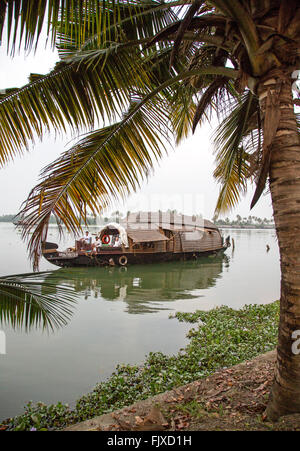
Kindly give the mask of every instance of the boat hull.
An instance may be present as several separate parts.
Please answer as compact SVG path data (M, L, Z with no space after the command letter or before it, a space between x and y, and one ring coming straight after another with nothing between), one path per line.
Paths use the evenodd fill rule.
M87 252L77 255L64 256L57 251L43 255L50 263L60 267L87 267L112 266L116 265L123 266L134 264L142 264L166 262L179 261L194 260L202 256L215 255L219 254L225 251L228 247L224 247L212 250L191 252L180 252L174 253L174 252L140 253L128 252L124 253L111 251L93 255Z

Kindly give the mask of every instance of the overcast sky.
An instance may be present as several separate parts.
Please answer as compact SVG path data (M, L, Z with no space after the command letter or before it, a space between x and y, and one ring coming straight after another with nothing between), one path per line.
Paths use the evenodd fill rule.
M152 176L139 192L129 197L125 205L118 205L123 210L157 210L176 209L187 214L202 213L205 218L212 218L217 199L219 188L213 178L214 162L213 147L211 139L212 131L209 125L205 125L178 147L162 160ZM31 151L16 159L0 171L0 215L5 214L16 213L31 189L38 180L39 171L70 146L70 136L55 139L54 136L45 135L42 142L37 142ZM22 54L12 58L7 56L5 47L0 48L0 89L11 87L20 87L27 83L28 76L31 72L40 73L47 73L53 66L58 57L55 52L40 45L36 54L31 54L26 57ZM249 186L248 194L234 210L224 216L235 217L237 213L244 217L250 215L270 218L272 214L270 195L263 196L256 207L250 211L250 204L254 189Z

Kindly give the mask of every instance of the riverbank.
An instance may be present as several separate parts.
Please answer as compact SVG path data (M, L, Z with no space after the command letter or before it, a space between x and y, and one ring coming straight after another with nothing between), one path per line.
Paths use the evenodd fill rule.
M65 429L67 431L192 431L240 431L267 431L271 430L284 431L300 431L300 414L285 416L275 423L268 422L264 416L266 406L274 375L274 367L276 359L276 351L273 350L250 360L227 369L220 370L208 377L137 403L123 409L88 420Z
M142 366L126 365L118 366L116 370L107 381L98 384L92 392L80 398L72 409L67 405L60 403L48 406L41 403L26 405L24 414L5 421L2 426L10 430L49 430L62 429L66 427L125 407L137 401L143 400L173 389L208 377L217 371L226 369L264 353L273 350L276 346L279 315L279 303L275 302L267 305L253 305L237 310L226 307L221 307L208 312L198 311L194 313L179 313L175 315L177 320L189 322L195 326L188 332L189 344L175 355L167 356L161 353L150 353Z

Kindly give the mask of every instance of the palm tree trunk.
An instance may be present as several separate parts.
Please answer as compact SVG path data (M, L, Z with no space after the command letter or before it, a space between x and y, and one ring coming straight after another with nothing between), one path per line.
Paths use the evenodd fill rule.
M300 412L300 349L298 350L296 339L298 335L300 339L300 140L294 111L292 91L292 80L290 74L276 71L259 87L259 95L262 114L266 118L267 99L274 94L272 108L279 112L279 119L274 139L270 147L269 172L270 185L276 230L280 250L281 280L280 317L277 353L277 359L274 382L266 412L268 418L276 420L283 415ZM266 127L271 124L264 123L264 136Z

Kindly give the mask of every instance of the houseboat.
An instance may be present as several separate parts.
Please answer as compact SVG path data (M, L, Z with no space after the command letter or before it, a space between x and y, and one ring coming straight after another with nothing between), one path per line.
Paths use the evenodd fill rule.
M43 246L43 255L49 262L61 267L70 267L118 265L123 266L130 264L138 264L196 259L200 256L224 252L230 245L230 240L228 236L225 241L218 228L211 222L200 217L158 212L140 212L128 214L124 221L117 223L110 223L102 226L93 238L87 232L85 237L75 241L75 246L62 251L58 251L58 244L45 242Z

